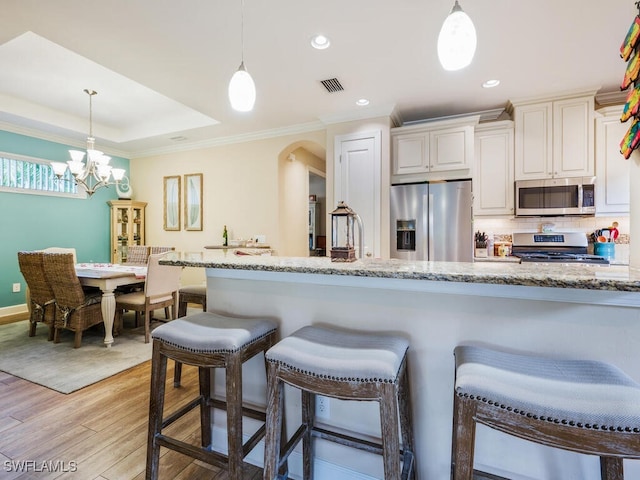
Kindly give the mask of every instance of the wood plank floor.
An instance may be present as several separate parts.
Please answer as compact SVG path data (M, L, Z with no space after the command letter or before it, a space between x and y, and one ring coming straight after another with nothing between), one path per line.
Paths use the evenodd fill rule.
M145 474L150 372L150 361L68 395L48 389L0 371L0 479L38 480L61 479L142 480ZM227 471L162 448L160 465L160 480L193 480L206 479L224 480L228 478ZM173 385L173 362L169 361L166 412L196 396L197 390L197 369L184 365L182 387L175 389ZM199 445L199 423L197 408L164 431L176 437ZM261 469L246 464L244 479L255 480L261 479Z

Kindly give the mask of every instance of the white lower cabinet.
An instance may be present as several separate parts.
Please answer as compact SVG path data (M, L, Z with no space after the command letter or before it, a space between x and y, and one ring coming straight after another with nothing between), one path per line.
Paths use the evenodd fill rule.
M621 124L620 119L623 107L618 106L601 109L595 123L596 149L596 213L601 214L628 214L630 202L630 160L626 160L620 152L620 143L631 124L631 120Z
M475 166L473 179L474 199L474 216L501 215L514 215L514 127L512 121L500 121L478 125L475 130Z

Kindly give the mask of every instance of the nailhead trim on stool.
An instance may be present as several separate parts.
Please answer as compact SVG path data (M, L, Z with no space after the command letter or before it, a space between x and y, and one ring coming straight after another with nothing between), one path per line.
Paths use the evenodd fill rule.
M511 353L478 346L459 346L455 348L456 372L454 399L454 425L452 451L452 467L455 480L468 480L472 479L475 424L481 423L504 432L541 444L572 451L599 456L601 461L601 478L608 480L623 480L622 458L640 458L640 385L614 366L603 362L582 360L569 360Z
M313 479L313 452L312 437L318 437L351 447L383 455L385 479L415 478L414 446L406 355L409 345L406 339L395 336L308 326L297 331L280 341L265 354L268 366L268 391L267 426L265 440L265 457L264 480L273 480L298 442L303 440L303 479ZM315 425L315 395L320 395L346 400L379 401L382 438L376 443ZM282 437L285 383L300 389L302 396L302 423L289 441ZM401 450L399 431L403 437Z
M264 352L276 343L277 326L271 320L256 318L251 319L228 317L208 312L204 312L176 319L158 327L152 333L153 345L146 480L154 480L158 478L160 447L165 447L210 464L228 467L230 480L241 480L243 459L256 445L264 435L265 427L261 427L243 444L242 416L265 421L265 413L242 405L242 364L259 353ZM200 396L165 418L163 412L167 359L199 367ZM201 448L165 435L162 430L189 411L200 406ZM227 415L228 456L212 450L211 407L226 409ZM211 368L226 368L226 402L211 398Z

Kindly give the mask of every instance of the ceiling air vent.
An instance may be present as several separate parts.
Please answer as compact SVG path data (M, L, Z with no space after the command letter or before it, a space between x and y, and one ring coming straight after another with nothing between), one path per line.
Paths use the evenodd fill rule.
M321 82L328 92L330 93L342 91L344 90L343 86L342 86L337 78L333 78L329 79L323 80Z

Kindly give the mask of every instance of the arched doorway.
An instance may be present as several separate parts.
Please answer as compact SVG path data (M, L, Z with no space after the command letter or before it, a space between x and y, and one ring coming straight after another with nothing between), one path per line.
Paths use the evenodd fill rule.
M280 245L278 254L284 256L308 256L312 253L317 254L316 246L322 243L326 231L326 148L312 141L301 141L292 144L283 149L279 156L279 229ZM315 194L315 222L312 243L310 239L310 197ZM311 251L310 246L314 247Z

